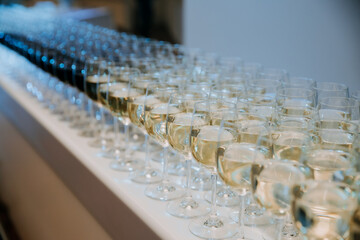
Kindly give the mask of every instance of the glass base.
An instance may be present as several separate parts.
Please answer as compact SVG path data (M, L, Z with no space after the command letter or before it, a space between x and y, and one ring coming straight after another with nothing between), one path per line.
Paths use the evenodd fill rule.
M160 184L148 186L145 190L145 195L150 198L157 200L164 201L168 201L173 200L179 198L181 198L185 193L184 189L183 189L179 186L177 184L168 181L164 182L161 182Z
M102 138L98 138L94 140L89 142L88 145L91 147L96 148L100 148L104 151L107 151L112 146L113 142L113 140L109 138L101 139Z
M163 163L164 159L163 158L163 151L161 148L157 151L155 150L156 152L152 151L154 152L151 156L151 158L154 162ZM180 160L179 156L175 153L171 151L169 151L168 154L168 162L170 163L175 162L179 162Z
M102 157L110 159L116 159L114 160L120 159L124 152L125 148L121 146L117 147L113 147L108 150L107 151L102 153L101 156Z
M208 214L210 211L210 205L207 203L203 201L196 200L191 197L184 197L184 198L174 201L170 202L167 207L167 212L172 215L176 217L183 218L192 218L202 216Z
M249 226L260 226L272 224L274 222L271 216L265 211L261 208L255 204L251 204L245 208L244 219L244 225ZM231 219L236 222L240 221L239 220L239 211L235 211L230 214Z
M286 223L283 227L282 229L281 238L283 240L298 240L303 239L299 231L294 225L295 224L290 223Z
M78 129L83 129L89 126L89 118L88 120L85 116L78 114L78 115L74 117L74 121L70 123L69 127L71 128Z
M63 108L62 110L57 104L56 106L51 112L51 113L56 115L60 115L64 114Z
M211 182L211 175L209 172L203 171L196 171L191 175L193 176L191 182L191 187L193 190L204 191L209 191L211 188L212 183Z
M239 206L240 203L239 200L237 193L236 193L229 188L220 187L217 191L216 198L216 202L218 206L230 207ZM211 193L207 193L205 196L205 199L209 202L211 202Z
M264 235L263 233L253 228L244 226L243 229L243 236L240 236L240 234L235 235L235 236L228 239L229 240L268 240L273 239L269 237Z
M206 239L220 239L229 238L235 235L238 231L238 225L234 222L227 218L215 215L211 215L196 219L190 222L189 227L190 232L198 237Z
M70 123L74 121L74 117L70 115L68 113L65 115L64 113L59 119L60 121L69 122L70 122Z
M84 137L91 138L96 137L98 136L100 131L97 129L93 129L89 127L87 128L86 128L81 131L80 130L79 136Z
M152 168L144 168L146 169L138 170L133 172L130 177L132 181L137 183L144 184L148 184L157 183L161 181L162 180L162 176L161 172L156 169Z
M143 167L143 166L139 160L115 160L110 163L110 168L117 171L130 172L134 171Z

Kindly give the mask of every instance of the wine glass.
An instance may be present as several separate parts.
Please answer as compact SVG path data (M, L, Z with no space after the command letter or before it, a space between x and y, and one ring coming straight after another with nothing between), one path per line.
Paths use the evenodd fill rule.
M207 124L197 129L193 129L191 133L191 147L194 158L203 165L210 169L212 182L211 201L211 211L207 216L196 219L190 222L189 228L192 233L199 237L209 239L207 238L219 239L233 237L238 231L236 224L226 217L222 216L217 213L216 203L217 189L217 168L221 177L223 172L219 169L222 167L219 163L219 158L223 156L221 150L237 141L237 134L236 129L230 127L236 119L237 113L236 109L233 105L220 100L209 100L211 101L197 103L195 106L194 115L199 117L207 121ZM215 123L220 117L220 125L213 124L215 119ZM227 178L222 178L226 182L227 184ZM224 121L224 119L230 120L228 122ZM239 193L243 196L246 194L241 194L243 192Z
M241 122L235 121L237 122L224 122L223 125L232 128L236 134L236 138L232 143L227 146L223 146L218 149L218 173L224 182L238 192L240 199L239 211L237 215L237 219L232 218L237 221L240 225L238 237L235 239L249 239L245 236L250 232L245 233L245 223L254 225L255 224L262 224L269 223L269 218L262 213L261 209L256 209L255 205L249 206L245 206L245 201L246 195L250 192L251 188L250 174L252 165L256 157L258 161L263 161L268 158L272 150L263 148L260 152L256 145L245 141L252 138L249 134L244 132L244 128L241 127ZM257 125L258 128L262 129L264 125ZM257 231L252 230L252 236ZM262 238L259 233L259 238Z
M97 85L99 70L99 66L101 62L99 61L98 57L92 56L88 57L87 57L85 61L84 76L83 81L84 79L83 87L84 85L84 92L86 95L87 102L87 106L89 113L90 117L89 122L89 126L86 128L80 131L79 135L83 137L94 137L98 136L99 130L93 119L95 116L93 102L93 98L95 102L96 101L98 96L97 91ZM102 81L106 83L107 79L103 78L102 77ZM88 77L90 79L91 83L87 83L87 82Z
M109 81L110 73L109 75L108 64L104 59L96 59L93 63L90 68L87 69L87 74L85 84L85 89L88 96L96 105L96 106L99 111L99 134L95 139L88 144L92 147L101 148L101 152L99 155L105 154L109 147L112 143L112 140L106 136L105 121L105 116L104 107L106 103L100 94L99 88L103 85L107 85ZM92 107L90 110L91 111L95 110ZM94 113L96 118L96 113Z
M131 175L131 180L138 183L148 184L153 183L160 182L162 179L161 174L158 170L151 167L149 153L149 146L148 142L149 138L149 135L145 128L145 112L150 110L152 105L161 102L155 97L150 97L153 91L154 87L160 85L157 83L155 83L147 78L143 79L137 80L135 86L139 87L140 86L145 87L144 94L138 96L128 100L128 111L129 117L132 123L141 130L145 137L145 168L134 171ZM174 87L173 90L177 90ZM149 91L151 93L146 93ZM171 90L171 88L168 89Z
M316 122L316 127L314 130L314 136L316 136L316 141L302 153L301 160L311 171L315 180L318 181L332 181L343 182L351 184L356 174L357 162L358 155L357 151L358 131L358 126L352 122L344 121L340 121L336 122L332 122L330 126L327 121L325 125L320 122Z
M190 135L192 127L199 128L207 123L200 118L196 118L193 122L193 114L195 103L207 99L208 93L190 90L184 90L177 93L172 94L169 101L169 109L177 109L177 113L167 117L167 125L168 139L171 147L178 152L185 158L186 170L186 196L178 201L172 202L168 205L167 212L175 216L183 218L190 218L200 216L205 214L209 211L204 206L204 204L194 199L191 194L191 182L192 164L191 145Z
M240 71L246 73L248 73L250 75L251 79L253 79L257 78L258 73L263 70L263 65L259 63L251 62L245 62L244 61L243 66L240 67Z
M148 186L145 190L145 195L153 199L164 201L167 201L182 197L185 193L181 187L171 181L168 177L168 150L169 146L168 135L168 129L167 124L168 118L180 112L180 110L169 105L170 95L179 91L175 88L166 84L159 83L148 87L145 102L145 128L150 137L151 137L163 147L163 170L161 183Z
M351 98L339 97L330 97L328 98L324 98L320 99L319 104L319 115L320 119L325 120L327 119L332 120L347 120L352 121L356 123L358 123L360 117L359 110L359 101L355 99Z
M316 82L314 79L305 77L290 77L284 81L283 82L284 87L289 88L303 88L311 90L316 90L314 89L316 86Z
M348 87L344 84L332 82L317 82L316 87L314 87L317 93L317 104L322 98L335 97L348 97L349 95L349 91Z
M307 181L298 183L292 189L293 198L292 207L292 212L295 219L295 223L299 230L309 239L344 239L346 234L348 231L351 217L357 206L357 200L354 196L352 191L348 185L341 183L311 181Z
M285 160L266 160L264 161L256 161L252 166L251 173L252 191L257 202L264 207L279 221L279 231L278 229L279 239L301 239L298 231L293 224L291 220L290 210L291 202L291 189L294 185L311 178L311 173L305 166L298 162Z
M264 68L257 74L257 78L264 78L278 80L281 82L288 80L289 76L288 72L284 69L270 68Z
M109 82L100 89L105 90L106 98L106 103L110 110L112 114L120 120L124 126L124 133L125 137L124 142L125 143L123 156L121 153L120 143L118 138L119 134L115 132L116 143L114 147L111 152L111 155L109 155L109 151L105 156L114 160L110 163L110 167L115 170L122 171L127 171L131 172L141 167L141 163L139 159L134 159L134 156L131 156L131 149L128 144L130 144L130 137L129 126L131 122L129 117L128 110L128 101L143 94L142 91L133 87L133 81L136 76L131 74L129 81L126 83L120 82L115 78L109 78ZM119 132L119 124L115 120L114 130ZM101 90L99 94L103 93Z

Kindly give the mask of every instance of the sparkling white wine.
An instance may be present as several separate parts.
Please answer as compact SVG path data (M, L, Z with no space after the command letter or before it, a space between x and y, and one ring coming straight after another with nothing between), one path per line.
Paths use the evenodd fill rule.
M331 109L320 109L319 111L319 115L321 120L349 120L351 119L351 115L350 113L339 110Z
M300 158L307 145L310 140L308 136L308 135L305 134L301 132L293 131L279 131L272 134L273 142L273 146L274 154L277 159L285 159L298 161Z
M303 99L286 99L286 100L278 102L278 110L280 114L288 116L299 117L311 118L312 115L313 117L314 112L313 103L310 101Z
M335 150L321 149L316 149L314 150L309 150L305 157L304 162L310 169L315 180L320 181L330 181L339 179L340 180L346 180L347 176L347 172L352 166L352 159L351 154Z
M266 129L265 124L266 126L266 122L259 120L253 119L245 119L247 120L243 120L239 121L239 127L240 125L239 132L239 137L238 141L242 143L246 143L257 144L258 139L261 133L265 131Z
M144 124L145 122L145 110L146 108L148 112L151 109L154 104L158 104L162 102L156 98L152 96L149 96L144 95L137 97L132 101L128 101L128 111L129 117L132 123L138 127L141 128L145 128ZM145 103L147 105L146 106L144 110Z
M224 146L229 144L235 140L235 136L229 131L225 129L219 135L220 127L218 126L204 126L200 128L192 130L191 139L191 148L193 156L197 161L204 165L212 168L216 167L217 159L217 150L218 146Z
M135 97L140 95L140 93L133 89L129 89L125 88L124 89L112 91L112 90L109 92L108 101L110 108L111 112L115 115L119 117L122 121L126 121L128 124L130 120L128 116L127 105L128 100Z
M135 88L139 90L139 91L144 93L145 95L146 93L147 86L152 82L145 81L142 81L136 82L136 80L133 86Z
M265 161L265 156L260 152L256 151L256 146L251 144L231 143L233 144L223 147L219 148L218 165L218 171L219 175L223 181L234 189L243 194L248 193L251 189L251 181L250 176L252 164L256 161Z
M98 91L98 101L105 106L108 106L108 94L109 84L105 83L101 83L103 84L99 84Z
M150 110L145 112L145 126L146 130L151 137L155 138L158 142L164 146L168 144L167 138L168 140L166 129L167 114L169 114L169 117L173 117L172 116L181 112L178 108L169 106L169 108L167 103L162 103L164 104L157 104Z
M103 76L99 76L93 75L95 76L88 76L86 79L85 87L86 91L86 93L88 96L90 98L95 101L98 101L98 88L100 84L109 82L108 81L108 76L102 75Z
M280 216L284 216L289 209L291 201L291 189L294 184L305 181L309 177L296 163L288 162L273 161L269 162L270 161L261 162L252 164L251 173L251 179L254 196L258 203L274 214Z
M288 131L303 131L301 132L311 131L315 126L310 123L308 119L300 117L283 117L283 116L276 120L277 129L278 128L279 130Z
M249 111L249 113L255 114L266 118L267 120L271 121L273 116L274 108L272 106L266 105L258 105L254 106L250 106Z
M181 113L173 115L169 118L168 125L169 144L176 150L185 155L191 154L190 143L190 131L192 126L194 130L206 125L206 121L200 117L193 119L192 118L193 113ZM193 127L192 124L192 119L193 120Z
M318 183L317 187L304 187L306 192L303 192L303 188L295 186L293 190L294 196L294 201L292 209L296 224L310 239L341 239L349 229L349 223L352 215L355 210L357 204L356 199L352 197L351 192L346 186L336 186L335 184L322 182L324 183Z
M210 114L211 124L212 125L216 125L220 126L222 120L232 123L235 123L237 121L237 117L235 113L227 111L222 112L220 111L213 113Z
M337 148L351 150L356 136L354 133L348 132L341 129L322 129L318 131L318 133L321 143L324 148L331 149L339 149Z

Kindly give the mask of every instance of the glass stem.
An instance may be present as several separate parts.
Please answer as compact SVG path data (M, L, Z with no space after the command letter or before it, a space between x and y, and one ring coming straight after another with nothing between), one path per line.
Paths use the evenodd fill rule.
M120 147L120 129L119 122L118 118L114 116L113 118L114 132L114 148L117 149Z
M89 97L88 99L88 111L91 118L91 122L93 122L92 119L93 116L94 118L94 114L93 103L92 101Z
M121 153L120 144L120 123L118 118L114 116L114 120L113 118L114 124L114 152L115 160L118 161L120 160Z
M125 162L129 160L130 158L130 152L131 148L130 141L130 137L129 124L127 123L125 124L124 125L125 142L127 146L126 148L125 146L125 151L124 158Z
M245 239L244 224L244 220L245 204L245 195L239 194L240 201L239 210L239 233L240 239Z
M186 165L186 197L191 197L191 178L192 168L191 170L192 163L192 159L190 158L191 159L186 159L185 163Z
M216 216L217 214L216 209L216 202L217 186L217 174L214 172L212 172L211 175L211 182L212 186L211 193L211 210L210 215L212 216Z
M163 181L168 181L168 146L164 147L163 148L163 170L162 168L163 176Z
M105 121L106 121L105 117L104 108L100 106L99 105L100 116L101 120L100 118L100 131L101 147L102 151L105 151L106 149L106 132L105 125L106 127Z
M88 110L90 117L89 121L89 125L88 128L91 133L95 133L97 131L96 118L96 113L94 109L93 102L89 97L88 102Z
M148 143L149 139L149 135L146 133L144 133L145 141L144 140L145 148L145 168L149 168L151 167L150 165L149 150L149 145Z
M82 110L82 114L83 112L86 117L86 103L85 94L80 92L79 94L80 104L80 110Z

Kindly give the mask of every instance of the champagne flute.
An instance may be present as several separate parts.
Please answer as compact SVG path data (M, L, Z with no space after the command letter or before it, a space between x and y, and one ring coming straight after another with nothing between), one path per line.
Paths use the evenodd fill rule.
M145 195L153 199L164 201L168 201L182 197L185 193L181 187L171 181L168 176L168 148L169 148L167 124L168 118L180 112L180 110L169 105L169 100L171 95L179 90L166 84L156 84L148 87L145 102L145 128L148 134L163 147L163 166L162 181L158 184L148 186L145 190Z

